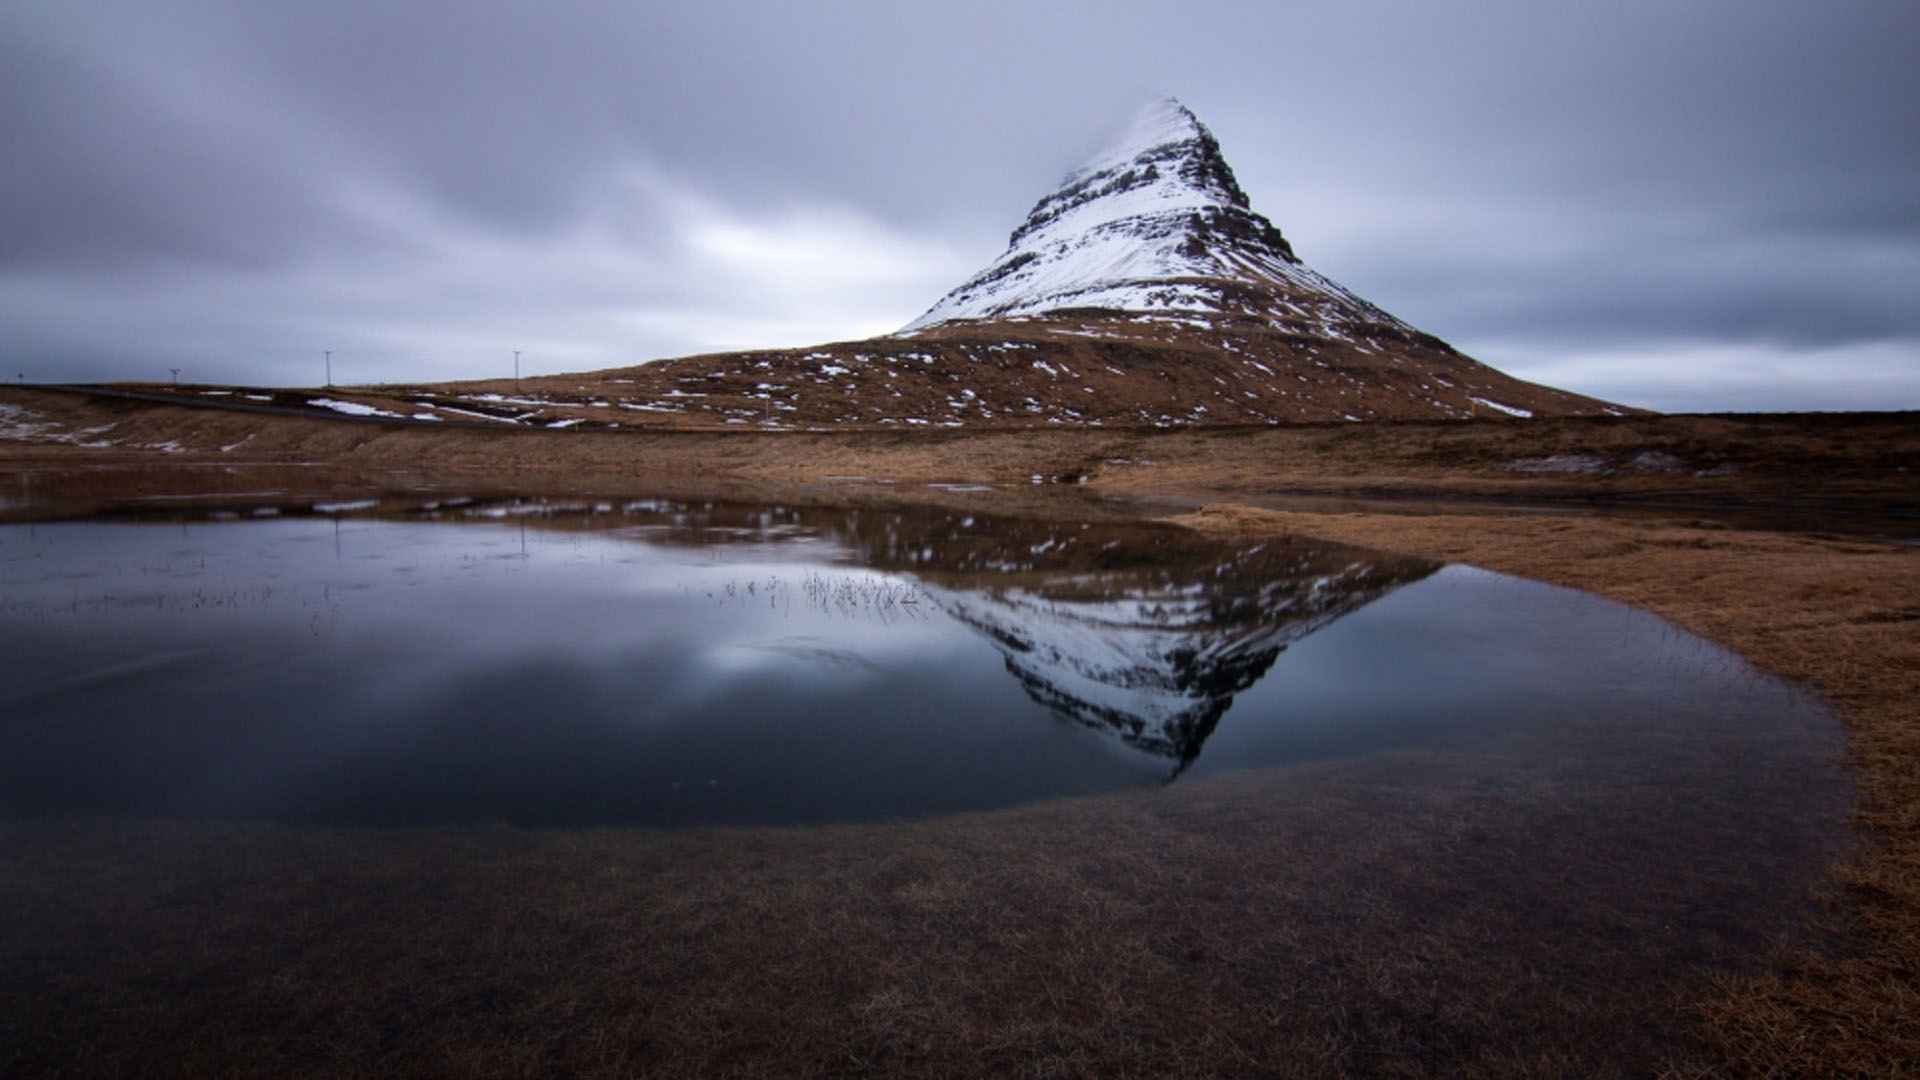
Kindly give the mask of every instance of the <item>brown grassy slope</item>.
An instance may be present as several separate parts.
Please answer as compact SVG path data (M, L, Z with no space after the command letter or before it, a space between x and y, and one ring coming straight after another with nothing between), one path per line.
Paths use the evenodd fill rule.
M1503 414L1472 399L1478 397L1542 415L1601 415L1608 404L1514 379L1452 350L1440 340L1381 325L1367 339L1341 343L1249 321L1203 330L1174 321L1145 321L1090 312L991 324L962 323L933 328L909 338L882 338L803 349L701 356L544 381L558 391L584 385L597 392L652 397L653 404L689 406L684 421L709 423L714 412L753 424L903 426L920 419L930 426L1148 425L1335 421L1346 419L1495 417ZM705 399L664 399L674 389L710 395Z
M1380 324L1365 338L1342 342L1248 320L1203 331L1176 321L1145 321L1090 312L1000 323L944 325L910 337L888 337L803 348L703 355L593 372L434 384L333 388L325 396L371 405L405 416L445 409L496 411L531 426L571 420L584 425L684 429L901 428L1003 428L1293 423L1366 419L1505 418L1478 398L1545 416L1638 412L1512 378L1454 351L1437 339Z
M1851 755L1861 774L1860 822L1875 843L1838 871L1849 903L1868 929L1865 948L1841 954L1799 953L1783 973L1730 980L1700 1007L1730 1068L1779 1075L1892 1074L1920 1067L1920 782L1920 550L1877 544L1584 519L1302 514L1216 505L1178 519L1211 532L1297 533L1429 557L1453 559L1585 589L1645 608L1703 636L1728 644L1764 668L1815 686L1838 707L1851 732Z

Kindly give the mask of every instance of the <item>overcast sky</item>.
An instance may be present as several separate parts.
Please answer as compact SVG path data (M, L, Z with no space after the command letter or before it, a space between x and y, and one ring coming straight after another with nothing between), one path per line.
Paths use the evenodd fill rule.
M1173 93L1213 128L1245 189L1309 264L1405 319L1514 374L1638 405L1672 410L1920 407L1920 4L1748 0L1623 3L1045 3L375 3L11 0L0 8L0 365L31 380L145 378L314 385L329 347L340 382L478 377L506 372L518 347L531 372L575 370L718 349L812 344L895 330L997 255L1030 206L1147 98Z

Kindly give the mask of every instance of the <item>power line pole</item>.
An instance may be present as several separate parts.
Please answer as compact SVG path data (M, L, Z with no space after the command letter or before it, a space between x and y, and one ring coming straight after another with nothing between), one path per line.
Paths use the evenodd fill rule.
M172 375L172 383L176 388L178 385L178 380L181 368L169 368Z
M514 350L514 378L517 391L520 384L520 364L521 350Z
M331 354L332 350L324 350L324 355L326 363L326 380L325 384L329 389L332 385L331 372Z

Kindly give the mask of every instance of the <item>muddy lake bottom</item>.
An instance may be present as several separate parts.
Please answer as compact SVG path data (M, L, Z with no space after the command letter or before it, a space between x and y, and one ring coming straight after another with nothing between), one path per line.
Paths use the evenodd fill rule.
M0 526L0 645L11 659L0 702L0 1071L33 1074L433 1071L472 1074L1027 1072L1066 1075L1361 1071L1642 1072L1693 1052L1676 1001L1815 932L1814 888L1843 847L1850 794L1839 726L1811 696L1641 612L1566 589L1315 540L1210 540L1177 528L1027 520L942 509L842 510L660 499L596 503L520 498L408 505L345 499L312 509Z

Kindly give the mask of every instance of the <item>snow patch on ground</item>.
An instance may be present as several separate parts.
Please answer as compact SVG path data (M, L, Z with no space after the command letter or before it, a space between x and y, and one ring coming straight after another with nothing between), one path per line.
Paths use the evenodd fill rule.
M114 423L69 432L64 430L62 425L20 406L0 403L0 440L61 443L87 448L105 448L114 445L111 441L91 438L115 428Z
M1665 473L1686 471L1688 467L1684 461L1672 454L1660 451L1642 451L1634 455L1629 461L1628 465L1636 470Z
M1470 401L1480 406L1492 409L1504 414L1520 418L1530 418L1534 415L1531 410L1510 406L1488 399L1477 397L1470 397Z
M324 398L309 399L306 403L309 407L324 408L347 415L361 417L379 417L399 419L403 418L400 414L353 402Z
M486 393L474 395L460 395L462 400L490 403L502 403L529 406L562 406L570 403L520 397L508 397L495 393Z
M1529 458L1516 459L1507 463L1505 467L1508 471L1536 474L1564 474L1601 475L1612 471L1606 459L1594 454L1571 453Z
M509 424L516 424L519 422L513 418L496 416L491 414L444 405L432 406L444 412L463 416Z

